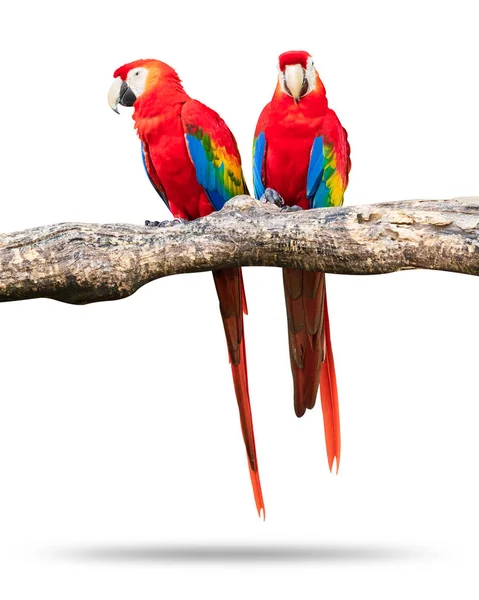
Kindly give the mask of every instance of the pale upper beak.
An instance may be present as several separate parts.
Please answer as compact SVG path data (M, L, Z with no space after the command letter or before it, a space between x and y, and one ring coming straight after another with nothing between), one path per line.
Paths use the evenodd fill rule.
M285 83L287 88L294 99L297 104L300 97L303 85L305 78L305 72L303 68L299 63L294 65L287 65L285 69Z
M108 95L108 101L109 105L115 112L119 114L119 112L117 107L119 103L120 99L120 93L122 81L120 77L116 77L113 82L109 90Z

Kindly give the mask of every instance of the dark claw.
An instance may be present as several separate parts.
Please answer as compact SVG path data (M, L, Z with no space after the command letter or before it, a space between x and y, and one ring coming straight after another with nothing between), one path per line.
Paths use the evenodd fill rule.
M282 207L281 206L281 210L285 212L296 212L302 210L302 209L300 206L296 205L290 206L286 205Z
M185 220L180 218L176 218L172 220L157 221L153 221L145 220L145 226L150 227L156 227L163 228L173 226L180 224L185 224L189 222Z
M264 203L270 203L274 204L280 208L283 208L285 204L283 199L279 193L275 190L271 188L266 188L263 195L261 196L260 201Z

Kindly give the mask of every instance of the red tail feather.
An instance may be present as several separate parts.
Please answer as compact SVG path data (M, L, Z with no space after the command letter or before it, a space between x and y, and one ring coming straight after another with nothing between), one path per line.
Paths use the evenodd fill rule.
M328 459L330 471L335 458L339 469L340 442L340 431L338 398L333 356L331 346L329 324L326 301L325 278L324 273L311 272L298 269L283 269L284 288L288 321L288 331L290 350L290 356L294 385L294 402L296 415L301 418L307 409L314 408L319 385L320 390Z
M256 452L252 417L248 387L247 367L243 328L243 312L247 312L246 302L243 285L241 268L231 268L213 272L217 292L220 303L220 308L226 336L235 390L239 409L241 426L248 459L250 475L257 509L260 517L262 511L265 518L265 510L260 482Z
M324 302L324 333L325 355L324 361L321 368L320 379L320 391L323 415L328 461L330 470L332 470L334 459L336 459L336 474L339 470L341 446L339 408L337 387L334 362L330 336L330 329L326 295L325 293Z

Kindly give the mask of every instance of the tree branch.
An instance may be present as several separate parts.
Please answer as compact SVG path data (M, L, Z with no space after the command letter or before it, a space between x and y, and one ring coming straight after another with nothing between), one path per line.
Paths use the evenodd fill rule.
M253 266L300 267L310 270L347 274L376 274L416 268L440 270L479 275L479 198L406 201L360 206L285 212L272 205L264 205L245 195L230 200L221 211L193 222L160 229L124 224L91 224L65 223L0 235L0 301L45 297L76 304L124 298L152 280L172 274L203 271L235 266Z

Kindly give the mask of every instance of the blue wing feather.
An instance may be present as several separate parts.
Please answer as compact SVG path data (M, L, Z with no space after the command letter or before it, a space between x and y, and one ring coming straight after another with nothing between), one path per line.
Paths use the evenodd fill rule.
M324 182L322 181L324 169L324 159L323 138L320 136L315 138L311 151L310 160L307 177L307 189L306 194L313 208L317 206L316 195L322 183L325 188ZM320 192L320 197L324 194Z
M321 181L312 200L311 208L321 208L329 206L329 202L330 192L329 188L327 186L325 181L321 180Z
M191 159L195 167L197 180L199 184L203 187L209 199L215 210L221 210L225 203L229 198L220 192L221 184L224 174L224 162L219 168L215 168L208 158L205 150L202 141L192 134L185 134L189 152Z
M255 197L259 199L264 194L265 188L262 178L262 170L266 145L266 140L265 133L261 132L255 141L253 149L253 180Z
M209 200L213 209L220 210L228 200L237 195L247 193L241 166L241 160L234 136L220 116L209 108L195 100L190 100L182 107L181 118L186 144L190 159L194 167L197 181L203 189Z

